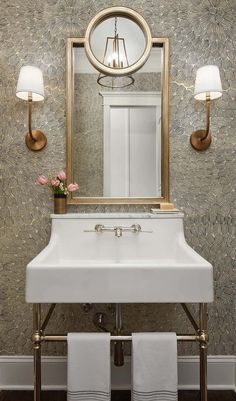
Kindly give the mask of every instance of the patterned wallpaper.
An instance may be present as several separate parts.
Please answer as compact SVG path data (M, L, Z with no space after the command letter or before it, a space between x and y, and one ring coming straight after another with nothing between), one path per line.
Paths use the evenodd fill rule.
M170 162L171 198L177 207L185 212L185 230L188 243L214 265L215 301L209 308L210 354L233 354L235 350L235 265L236 169L235 154L236 150L235 89L236 0L133 0L132 7L142 14L150 25L153 35L169 37L171 45L170 100L171 123L170 128ZM34 180L39 173L49 174L65 166L65 39L70 36L83 36L88 22L97 12L106 7L117 5L130 6L130 1L94 0L15 0L0 2L0 114L1 118L0 163L1 190L0 195L0 245L1 249L0 332L1 354L29 354L31 350L31 306L24 302L25 270L27 264L47 243L50 231L49 215L52 211L52 198L46 189L35 187ZM208 151L199 154L190 147L189 136L193 129L200 128L204 125L204 114L202 105L195 104L193 97L193 84L197 67L209 63L217 64L220 68L224 91L223 97L212 106L212 123L213 143ZM16 80L21 66L28 63L40 66L44 73L46 89L46 101L34 105L33 126L44 130L48 138L48 145L41 153L29 152L24 143L24 134L27 130L27 105L15 97ZM188 323L178 305L126 305L124 309L124 330L174 330L177 326L179 332L186 330ZM106 312L108 319L108 327L112 328L115 322L110 305L94 305L91 312L85 313L80 306L64 305L58 307L49 330L93 330L92 318L94 312L100 310ZM44 353L61 353L62 345L51 344L44 348ZM78 210L125 210L129 208L83 207ZM183 345L181 353L197 352L197 348L193 345ZM128 210L139 210L133 207Z

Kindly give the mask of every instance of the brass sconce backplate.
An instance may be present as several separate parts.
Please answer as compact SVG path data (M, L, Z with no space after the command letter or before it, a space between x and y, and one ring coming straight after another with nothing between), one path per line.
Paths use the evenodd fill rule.
M31 133L27 133L25 137L25 141L26 145L30 150L37 151L41 150L45 147L47 143L47 139L43 132L39 130L32 130L32 135L29 134Z
M193 148L198 151L202 151L207 150L211 143L211 134L209 131L207 137L206 135L206 130L202 129L201 129L192 133L192 134L190 138L190 142Z

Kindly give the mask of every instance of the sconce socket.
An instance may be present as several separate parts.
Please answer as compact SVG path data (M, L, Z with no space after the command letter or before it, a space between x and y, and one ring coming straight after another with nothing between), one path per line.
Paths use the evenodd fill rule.
M46 145L47 143L47 139L43 132L39 130L32 130L32 135L29 134L31 133L27 133L25 137L25 142L28 148L29 149L35 151L39 151L43 149Z
M211 143L211 134L209 131L207 135L207 131L203 129L193 132L190 138L190 142L193 148L198 151L202 151L207 150Z

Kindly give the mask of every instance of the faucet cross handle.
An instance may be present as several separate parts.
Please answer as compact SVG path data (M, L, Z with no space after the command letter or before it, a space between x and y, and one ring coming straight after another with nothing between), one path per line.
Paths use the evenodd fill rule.
M103 226L105 225L97 224L96 223L94 231L95 230L97 232L103 232L105 227Z
M136 233L143 231L142 230L140 225L138 224L134 224L130 227L133 228L133 232Z

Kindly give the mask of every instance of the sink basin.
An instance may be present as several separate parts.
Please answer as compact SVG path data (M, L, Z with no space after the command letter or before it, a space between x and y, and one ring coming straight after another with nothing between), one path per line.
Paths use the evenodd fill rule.
M191 248L186 243L183 230L183 214L179 212L161 212L157 214L78 214L52 215L52 225L51 236L48 246L28 264L26 274L26 301L32 303L104 303L207 302L213 302L213 270L211 265ZM129 227L134 224L140 224L142 231L137 233L126 232L118 239L113 232L90 232L98 224L110 227L116 226Z

